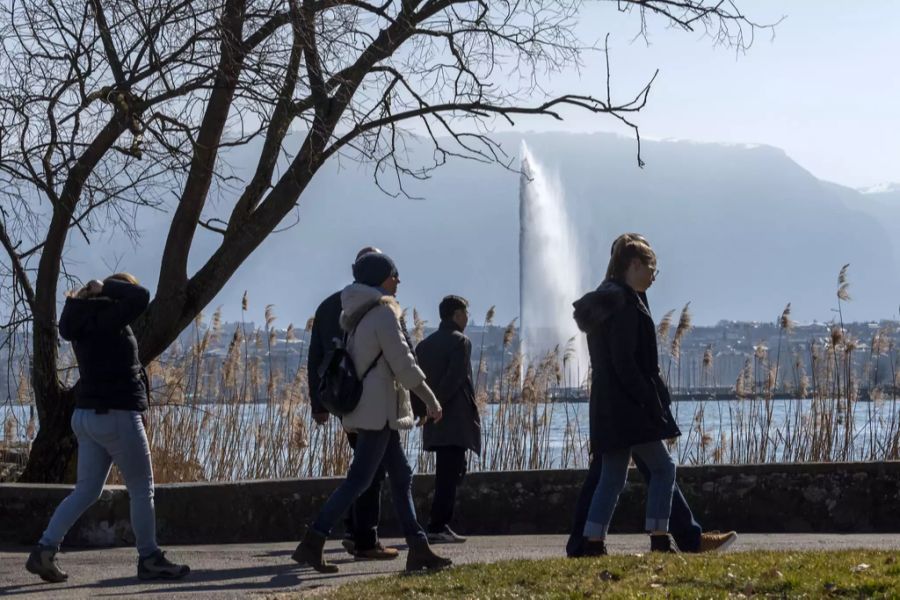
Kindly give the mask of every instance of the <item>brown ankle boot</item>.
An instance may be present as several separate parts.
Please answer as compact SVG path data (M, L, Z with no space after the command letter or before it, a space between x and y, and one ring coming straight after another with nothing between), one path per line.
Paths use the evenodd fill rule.
M322 573L334 573L338 572L338 567L327 562L324 557L323 551L326 537L317 532L311 527L308 527L304 536L292 555L292 559L301 564L307 564L315 570Z
M452 565L452 560L436 555L431 549L426 539L416 537L408 540L409 547L406 565L406 571L410 572L424 569L427 570L437 570L448 567Z

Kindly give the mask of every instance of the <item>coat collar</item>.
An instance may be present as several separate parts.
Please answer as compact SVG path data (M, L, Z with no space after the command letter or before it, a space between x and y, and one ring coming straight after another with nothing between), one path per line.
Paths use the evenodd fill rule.
M440 322L439 326L439 330L444 331L454 331L462 333L463 329L454 321L451 319L445 319Z

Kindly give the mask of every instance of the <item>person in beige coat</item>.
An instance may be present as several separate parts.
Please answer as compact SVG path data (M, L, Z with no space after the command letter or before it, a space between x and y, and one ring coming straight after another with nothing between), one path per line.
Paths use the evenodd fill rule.
M355 281L341 292L342 309L341 326L348 333L347 346L358 374L364 374L361 398L356 408L343 417L343 427L357 434L357 445L347 477L330 496L292 555L294 561L309 565L319 572L334 573L338 567L326 562L323 555L324 542L337 520L369 486L379 465L383 463L389 478L394 505L409 547L406 566L407 571L442 568L451 565L451 560L435 555L430 549L425 531L418 523L412 498L412 471L400 441L399 431L412 428L415 423L410 397L410 389L426 404L427 418L438 421L442 418L441 406L426 383L424 374L416 362L409 339L401 320L401 310L395 296L400 279L393 261L385 254L369 253L358 258L353 268Z

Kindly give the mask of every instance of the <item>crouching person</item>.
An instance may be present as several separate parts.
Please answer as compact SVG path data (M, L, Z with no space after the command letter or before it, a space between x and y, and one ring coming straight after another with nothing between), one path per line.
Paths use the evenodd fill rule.
M416 348L417 358L430 386L442 407L444 416L440 422L426 422L423 431L423 448L435 454L435 485L427 537L431 543L461 543L467 540L450 528L455 505L457 488L466 473L467 450L480 454L481 442L481 425L475 397L471 366L471 342L464 332L468 322L468 302L463 298L451 295L444 298L439 305L440 323L438 330L422 341ZM418 413L425 407L413 399Z
M413 428L414 420L409 393L410 389L424 401L430 418L438 422L442 416L441 406L425 382L425 376L417 364L401 321L401 310L395 296L400 280L393 262L387 255L371 253L358 257L353 268L355 282L341 292L341 326L347 333L347 348L363 386L358 405L343 417L343 427L357 433L356 447L347 477L328 499L307 531L292 556L294 560L324 573L338 572L337 566L327 563L323 554L324 543L336 522L371 484L379 465L383 464L388 474L395 509L409 547L406 565L408 571L443 568L451 564L450 560L436 555L431 551L425 532L417 521L412 495L412 471L401 443L398 431Z
M67 298L59 322L59 331L62 338L72 342L80 376L76 391L76 404L71 423L78 442L77 481L75 488L56 509L36 548L31 553L26 564L27 570L50 582L64 582L69 576L57 565L56 556L63 538L76 521L99 497L113 462L117 465L125 481L130 501L130 517L139 556L136 575L141 579L179 579L190 573L189 566L171 563L157 545L154 500L154 485L150 451L145 430L145 412L149 406L146 376L138 357L138 345L130 325L147 307L150 295L131 274L113 274L102 282L94 280Z

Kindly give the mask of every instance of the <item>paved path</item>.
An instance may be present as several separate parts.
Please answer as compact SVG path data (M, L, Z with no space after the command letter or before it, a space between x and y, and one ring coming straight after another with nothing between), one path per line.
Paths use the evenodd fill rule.
M344 553L337 542L330 542L325 548L330 560L340 565L341 572L335 575L322 575L292 562L290 556L295 544L289 543L170 547L171 558L191 564L192 572L187 579L178 582L144 583L136 579L136 563L134 551L129 548L73 550L60 554L61 566L70 573L69 582L61 585L46 584L23 569L28 549L23 547L0 547L0 596L15 598L116 598L120 597L213 599L242 598L282 592L311 591L361 578L395 573L403 569L405 556L390 562L356 562ZM533 536L473 537L466 544L438 547L440 552L450 556L457 563L488 562L514 558L541 558L562 556L565 537L557 535ZM729 551L765 550L833 550L853 548L889 549L900 550L900 534L861 535L809 534L744 534ZM617 553L647 552L648 540L644 535L613 535L609 541L610 551ZM400 544L401 540L387 539L386 544Z

